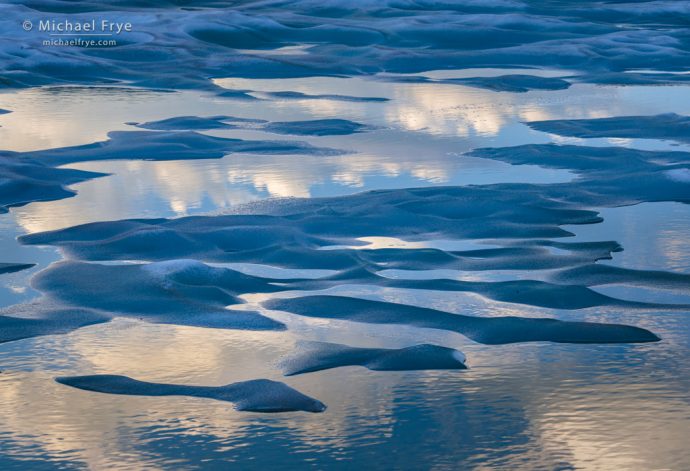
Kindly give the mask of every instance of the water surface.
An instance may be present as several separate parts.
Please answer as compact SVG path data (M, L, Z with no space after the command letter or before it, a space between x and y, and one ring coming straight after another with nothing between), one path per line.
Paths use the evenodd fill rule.
M510 315L622 323L644 327L662 336L663 342L637 345L569 345L553 344L479 345L457 334L428 329L362 324L265 312L289 325L285 332L250 332L156 325L124 318L64 335L43 337L0 345L0 438L3 469L132 469L223 469L230 463L252 468L287 467L392 469L422 462L425 468L465 469L685 469L690 463L686 442L690 412L690 329L685 312L630 311L606 307L572 311L554 310L492 301L470 293L443 293L342 285L331 292L404 302L470 315ZM272 197L311 197L345 195L373 189L514 182L551 183L573 180L573 173L534 166L518 166L462 155L475 148L551 142L625 146L645 149L688 150L668 141L563 138L531 130L522 121L684 112L690 109L688 87L619 87L578 84L559 92L497 93L463 86L431 83L391 83L373 79L309 78L284 80L220 79L221 87L253 90L259 101L235 100L197 92L164 93L117 88L37 88L0 95L0 107L14 112L0 116L2 149L22 151L82 144L106 139L108 131L134 129L125 122L143 122L183 115L227 115L276 121L338 117L379 127L366 134L323 137L279 137L353 151L341 156L233 154L217 160L179 161L111 161L71 164L75 168L112 174L75 185L76 197L16 207L0 218L0 251L7 260L38 263L32 270L1 276L0 305L9 305L38 295L27 286L29 276L61 257L54 249L19 246L15 236L96 221L146 217L171 217L227 211L238 205ZM113 396L69 389L52 381L56 375L121 374L150 381L207 385L220 385L259 377L280 380L328 404L325 414L286 413L271 416L236 412L226 403L193 398L154 398ZM580 240L615 240L625 248L606 263L622 267L690 273L690 208L678 203L647 203L635 206L602 210L602 224L566 227ZM284 379L277 362L304 339L368 347L402 347L425 341L459 349L468 356L468 371L375 372L353 366ZM597 290L628 300L687 303L688 291L607 286ZM385 102L268 99L261 93L286 90L314 94L341 94L390 98ZM240 138L268 137L266 132L254 130L215 130L207 134ZM372 240L377 247L406 245L402 240ZM513 278L518 274L489 272L464 275ZM244 298L255 304L261 296L248 293Z

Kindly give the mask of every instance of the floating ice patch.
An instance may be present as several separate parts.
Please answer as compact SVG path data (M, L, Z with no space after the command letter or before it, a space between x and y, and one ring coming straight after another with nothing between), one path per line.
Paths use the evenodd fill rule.
M43 150L23 153L25 157L34 158L53 165L60 165L68 163L88 161L122 159L173 160L220 158L228 154L239 152L276 155L289 154L330 155L343 155L343 151L333 149L316 147L304 142L294 141L261 141L234 139L210 136L192 131L117 131L109 133L107 141L78 146Z
M13 341L45 335L64 334L85 326L106 322L110 320L109 316L88 309L53 307L34 303L15 306L0 310L0 343Z
M214 95L217 97L243 101L249 101L260 100L251 94L251 90L231 90L223 88Z
M476 77L438 80L435 82L448 83L454 83L495 91L506 92L523 93L532 90L561 90L569 88L570 84L568 81L554 77L543 77L531 75L522 75L517 74L492 77Z
M382 371L429 370L436 369L466 369L465 356L460 352L454 349L435 345L423 344L397 349L371 348L360 348L337 344L320 342L301 342L298 346L298 351L282 362L281 366L286 376L295 375L346 366L362 366L371 370Z
M31 268L36 265L32 263L0 263L0 274L11 273Z
M297 411L302 411L316 413L322 412L327 408L322 402L305 395L281 382L261 379L239 382L217 387L170 384L139 381L125 376L113 375L91 375L89 376L69 376L55 378L58 383L84 390L110 394L145 396L186 396L212 399L232 402L237 411L271 413Z
M555 273L550 278L556 283L575 283L586 286L597 286L617 284L637 286L643 288L652 286L657 289L666 289L687 290L690 286L690 274L645 270L636 270L607 265L591 265L572 268Z
M548 144L536 144L512 147L480 149L470 152L473 156L499 160L518 165L535 164L550 168L568 169L576 172L580 177L577 181L544 186L540 192L543 196L555 199L565 197L580 207L587 206L609 207L635 204L643 202L664 201L690 202L690 196L684 182L667 178L669 171L675 172L690 165L690 152L647 151L617 147L594 147ZM638 133L638 137L650 136L657 131L638 130L627 118L620 118L630 125L630 133ZM660 134L680 136L680 128L671 127L668 131L658 130ZM543 121L536 125L546 127L561 121ZM674 122L683 122L687 118L671 115ZM573 120L575 128L580 129L580 122L589 120ZM569 121L565 121L564 128L570 129ZM612 123L619 118L611 118ZM605 132L607 136L613 133Z
M318 119L320 120L277 122L273 122L265 125L264 130L275 133L282 134L307 135L319 136L340 135L345 135L363 132L373 129L369 126L343 119Z
M595 147L572 145L546 144L527 144L522 146L477 149L470 152L472 156L498 160L517 165L535 164L550 168L568 169L587 179L604 175L612 177L622 174L650 173L661 170L670 165L680 165L690 163L690 153L686 152L664 151L649 151L618 147ZM568 187L572 185L567 184L557 186Z
M157 121L142 123L128 123L144 129L157 130L178 131L191 130L233 129L250 123L262 123L266 121L221 115L221 116L200 117L196 116L181 116Z
M335 94L309 94L293 91L278 91L274 92L264 92L261 94L274 99L291 100L326 100L352 102L361 102L365 103L370 102L385 102L390 100L389 98L377 97L363 97Z
M674 113L668 113L652 116L632 116L605 118L589 119L534 121L526 123L530 127L537 130L563 136L586 138L598 138L605 137L630 138L666 139L684 142L690 142L690 117L678 115Z
M32 278L32 286L46 294L48 299L44 302L58 305L77 306L102 311L112 316L126 316L157 323L228 329L271 330L280 330L285 328L283 324L251 311L227 310L227 306L243 303L237 296L247 292L274 292L281 289L270 284L271 280L245 275L233 270L211 267L195 260L171 260L163 262L146 264L107 265L73 262L58 262Z
M354 134L372 129L372 127L342 119L327 119L304 121L280 122L269 123L264 120L240 118L225 116L200 117L194 116L183 116L163 120L139 124L135 123L129 123L145 129L173 131L184 131L243 128L258 129L279 134L308 135L318 136Z
M643 73L629 71L631 72L618 72L594 73L568 77L568 80L605 85L639 86L652 85L681 85L690 84L690 74L684 73L675 73L649 72Z
M76 193L65 186L93 178L104 176L105 174L71 169L59 169L45 165L38 159L29 158L18 155L4 155L0 150L0 214L6 212L9 207L22 205L34 201L44 201L64 198L72 196Z
M486 344L506 344L510 343L544 341L563 343L626 343L655 342L661 339L646 329L625 325L560 321L556 319L508 317L475 317L456 314L431 309L393 303L338 296L306 296L297 298L273 299L262 303L268 308L310 317L338 319L375 324L401 324L457 332L476 342Z
M138 125L161 131L122 131L109 133L107 141L77 146L26 152L0 151L0 213L6 212L8 207L20 205L35 201L47 201L65 198L76 194L64 186L105 175L100 173L70 169L54 168L60 165L79 162L120 159L173 160L221 158L232 153L249 153L273 155L284 155L291 154L332 156L347 153L340 150L313 146L305 142L295 141L264 141L233 139L205 135L188 129L216 129L233 126L225 122L233 120L236 128L241 122L242 127L256 126L260 120L216 116L211 118L181 117Z

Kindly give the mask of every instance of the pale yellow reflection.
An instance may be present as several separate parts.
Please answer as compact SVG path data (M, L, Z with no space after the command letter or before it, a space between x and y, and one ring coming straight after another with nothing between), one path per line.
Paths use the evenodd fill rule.
M675 469L674 462L683 462L678 451L683 449L683 443L687 433L687 416L672 412L685 410L688 406L679 399L675 401L664 393L657 400L655 391L636 384L627 389L624 378L619 378L615 385L597 384L595 392L584 386L570 390L560 399L556 393L548 402L536 401L528 405L529 415L532 419L532 427L546 453L566 454L573 469L646 471L652 469ZM612 408L611 401L616 397L620 398ZM634 416L638 420L629 420Z
M368 153L334 157L294 156L281 156L277 161L273 156L232 155L220 160L200 161L119 162L74 164L70 167L86 170L107 172L113 175L71 186L77 193L76 197L48 202L38 202L11 210L17 221L27 232L47 231L98 220L154 216L171 211L174 215L182 216L198 211L208 199L206 206L217 211L265 197L312 197L311 187L332 182L355 188L363 186L366 175L384 175L393 177L407 170L428 181L444 181L457 163L447 162L448 170L424 171L413 169L417 164L381 162Z
M86 170L110 172L117 175L73 186L80 194L72 199L46 203L37 203L13 210L18 223L29 232L48 230L96 220L167 215L181 216L206 210L219 210L265 197L314 197L314 187L339 185L353 189L366 188L369 177L398 178L408 176L415 181L405 186L418 184L477 183L526 180L506 164L474 160L462 155L465 151L491 143L507 128L525 120L614 114L632 105L619 101L617 88L585 87L578 90L578 102L568 101L570 91L518 94L493 92L456 85L425 83L392 83L360 78L314 78L281 80L219 79L223 86L262 91L292 90L312 94L334 94L387 97L392 100L380 104L329 100L265 100L253 102L227 100L195 92L164 94L117 89L38 89L0 95L0 107L14 111L0 117L0 141L5 149L18 151L88 143L104 139L110 130L135 129L122 123L149 121L179 115L204 116L222 114L275 121L340 117L378 126L380 130L364 134L323 138L298 137L318 146L341 148L353 153L332 157L307 155L285 156L232 155L214 162L95 162L72 165ZM250 139L287 139L291 137L254 132ZM463 72L445 71L438 76L463 76ZM553 135L554 141L573 142ZM93 109L107 110L94 117ZM475 70L464 74L481 74Z
M391 397L401 378L381 384L366 371L352 368L290 378L283 378L276 363L291 351L297 338L294 332L273 332L229 331L154 325L117 319L112 324L83 329L66 336L43 339L34 348L71 359L73 374L121 374L144 380L187 384L220 385L249 379L268 378L283 381L312 397L327 398L329 414L281 413L278 417L281 426L289 430L294 442L304 441L312 446L345 446L343 439L358 422L351 423L348 414L354 397L365 398L357 403L358 413L377 423L378 431L392 428L395 420L386 399ZM22 374L3 378L0 401L7 406L0 421L3 429L25 444L33 444L50 453L68 456L73 460L84 461L90 469L132 468L149 469L160 465L145 452L137 453L138 448L145 450L145 439L138 434L137 427L174 428L181 434L212 437L240 444L257 417L253 414L234 412L231 404L213 400L186 398L160 398L108 395L75 390L53 382L51 373ZM340 341L357 345L363 342L361 335L341 332ZM316 327L310 329L312 336L328 333L330 329ZM140 447L131 446L130 439L141 440ZM347 387L343 387L342 377L347 377Z

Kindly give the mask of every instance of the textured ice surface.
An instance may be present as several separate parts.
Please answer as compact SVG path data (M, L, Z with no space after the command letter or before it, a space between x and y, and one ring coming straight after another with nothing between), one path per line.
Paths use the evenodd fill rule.
M371 370L382 371L396 371L438 369L466 369L465 357L461 352L450 348L427 344L423 344L397 349L373 348L361 348L344 345L321 342L302 342L295 353L281 362L281 366L286 376L295 375L346 366L362 366Z
M569 120L534 121L527 123L533 129L559 135L586 138L612 137L621 138L633 138L666 139L684 142L690 142L690 117L671 113L652 116L630 116L606 118Z
M31 285L45 295L34 303L49 313L70 308L87 309L108 317L123 316L159 323L218 328L262 330L284 328L281 323L249 310L226 309L244 303L240 296L245 293L271 294L287 290L321 290L349 284L420 290L450 291L476 293L491 300L551 308L576 309L599 306L614 306L627 309L687 309L681 305L659 305L618 300L587 288L588 284L605 284L607 274L611 282L655 283L663 274L648 273L643 276L625 269L600 274L605 281L584 283L576 277L569 281L568 267L589 266L621 249L616 243L563 243L541 240L509 241L505 247L453 252L439 249L364 249L318 250L318 246L329 242L285 226L285 219L263 216L220 216L165 220L147 220L91 224L60 231L23 237L23 241L44 244L49 242L63 247L68 255L76 258L162 260L154 263L101 264L67 261L54 264L34 277ZM566 270L561 278L555 273L553 282L534 280L480 281L448 279L400 279L387 277L385 271L393 269L420 270L441 267L473 270L500 269L527 270L560 268ZM318 278L269 278L247 275L226 267L213 267L195 260L177 259L186 256L225 262L266 263L289 267L328 268L337 272ZM456 315L442 312L443 320L426 326L454 330ZM399 324L419 325L420 320L413 315L399 318ZM564 333L573 325L565 323L554 338L564 342L569 338ZM573 341L611 341L606 337L590 336L583 340L573 334ZM668 282L680 286L685 278L667 276ZM509 341L531 340L529 336L518 336ZM501 342L487 336L487 343ZM444 324L446 318L452 320L449 327ZM538 321L524 321L531 326Z
M311 317L342 319L357 322L377 324L399 324L458 332L476 342L486 344L503 344L520 342L547 341L561 343L631 343L660 341L659 337L644 329L632 326L583 322L572 322L541 318L505 317L474 317L407 305L338 296L305 296L300 298L277 299L270 300L264 303L265 307Z
M554 282L593 286L619 284L623 284L642 287L649 286L660 288L686 290L690 287L690 274L678 273L648 270L636 270L607 265L597 264L571 268L554 274L551 278Z
M541 195L555 199L561 197L580 206L613 206L634 204L644 202L665 201L690 202L690 194L687 182L680 179L674 179L672 175L683 174L690 166L690 152L648 151L618 147L594 147L548 144L488 149L478 149L471 153L476 156L500 160L514 164L525 164L538 161L543 167L558 168L567 168L577 173L580 178L572 182L542 187ZM676 139L685 139L680 133L680 129L672 127L665 131L655 129L653 123L650 130L635 129L638 138L660 133L674 135ZM543 130L560 127L559 121L545 121ZM620 118L625 126L631 126L631 134L634 119ZM611 119L614 127L618 126L617 119ZM605 135L610 136L616 131L606 131ZM578 120L574 120L575 126L579 127ZM650 122L657 123L653 117Z
M687 276L658 270L686 270L687 256L682 237L687 217L673 231L653 226L661 219L639 217L677 204L647 204L654 210L621 209L631 216L611 232L610 207L660 201L688 201L689 164L687 153L543 145L477 152L504 162L574 170L577 180L553 185L506 185L378 191L350 197L269 202L215 217L107 222L24 238L25 242L61 246L68 261L50 266L33 280L43 298L2 312L0 341L64 332L119 316L129 318L69 335L2 346L2 383L7 409L2 418L2 465L9 469L70 467L193 468L199 464L222 469L231 459L255 467L372 467L397 468L422 463L430 468L538 468L687 468L682 440L687 391L687 334L682 317L688 306L668 306L661 289L687 292ZM119 105L97 100L100 116L71 118L95 96L46 88L43 98L69 92L82 107L39 106L41 100L7 99L16 115L2 115L3 135L31 149L87 143L86 132L105 136L102 122L150 121L139 126L160 133L117 151L110 143L27 155L3 154L0 207L70 195L65 186L94 176L54 167L72 159L205 158L259 145L246 139L271 139L259 123L222 115L243 116L242 105L253 116L275 121L345 118L394 128L368 135L315 139L334 147L351 142L374 151L368 156L339 157L297 149L297 157L232 156L233 168L211 163L95 162L80 169L129 168L129 179L98 181L78 187L83 194L67 212L61 204L37 203L9 214L30 232L95 220L191 213L219 208L217 194L236 204L239 181L268 186L261 165L292 187L272 195L299 195L291 178L298 173L316 194L343 193L319 178L331 177L370 188L389 184L417 185L412 172L423 173L425 185L450 175L432 159L439 147L431 145L415 160L413 142L447 141L461 165L444 160L453 169L472 163L491 164L457 154L477 145L501 146L560 139L527 129L514 121L651 114L680 109L682 90L576 86L569 92L546 91L580 81L607 84L686 84L688 64L687 2L600 2L371 0L225 1L88 1L31 0L0 5L0 88L83 82L208 91L191 108L164 114L154 108L113 121ZM217 378L274 378L273 364L299 337L390 348L373 353L342 346L323 348L319 366L341 365L344 360L373 368L432 366L418 350L396 348L423 341L461 346L478 368L459 374L443 371L397 375L371 374L358 367L294 378L334 406L328 415L265 419L222 413L227 404L210 401L151 400L154 409L139 409L148 401L82 393L46 382L44 369L69 369L70 374L126 371L134 378L183 378L193 384L223 384ZM21 22L49 17L132 21L135 33L123 35L115 48L43 47L44 34L21 30ZM499 94L467 89L430 72L434 69L506 65L568 68L559 78L546 79L528 67L500 79L456 74ZM339 84L364 84L364 79L328 79L322 76L371 75L378 72L424 72L429 83L356 90ZM221 90L215 77L321 77L330 87L284 82L266 92L247 84ZM488 347L459 337L458 331L486 343L534 340L616 342L657 340L650 330L665 338L660 344L573 347L541 344ZM173 191L156 194L157 204L111 196L152 182L153 170ZM131 320L242 329L250 325L289 326L290 332L215 331L135 322ZM111 391L170 393L169 385L146 385L126 380L106 382ZM44 111L67 118L36 127L17 141L13 130L32 128L31 116ZM263 311L257 301L271 297L296 311ZM369 244L351 248L367 237L395 237L402 245ZM213 201L180 209L200 187ZM69 218L85 199L100 212ZM593 243L554 238L597 231ZM210 130L209 135L243 139L233 144L188 133ZM326 268L309 280L288 268ZM264 264L249 277L236 272L245 263ZM1 276L9 289L27 287L12 283L28 272ZM314 173L307 161L343 164ZM643 142L644 149L669 149L669 143ZM455 247L429 243L441 239L455 241ZM510 93L533 89L520 101ZM391 106L376 103L376 95L392 100ZM30 259L3 254L2 262ZM27 254L54 250L23 247ZM20 104L37 105L30 114Z
M548 66L609 73L609 80L627 70L654 69L662 71L687 70L689 36L682 19L687 9L684 2L638 2L634 4L610 4L606 2L559 2L558 7L540 1L508 2L429 2L388 0L356 2L333 0L325 3L308 0L293 1L201 2L182 2L188 8L179 8L180 2L70 2L51 0L15 0L2 4L0 54L0 86L19 87L65 83L123 83L154 88L218 90L208 78L233 76L256 77L296 77L326 75L367 75L378 72L419 72L428 70L471 67ZM37 23L50 13L73 21L86 20L95 14L108 21L133 23L133 31L119 35L117 46L85 48L75 47L43 47L42 41L50 38L44 31L23 31L22 22L27 19ZM297 45L299 53L285 54Z
M74 195L73 191L65 188L65 186L92 178L103 176L104 174L71 169L65 169L55 168L44 164L41 160L17 155L7 155L0 150L0 214L8 211L8 207L22 205L34 201L44 201L64 198Z
M86 309L48 306L38 303L28 303L0 310L0 343L46 335L67 333L85 326L105 322L110 319L107 315Z
M477 150L472 154L517 165L532 164L572 170L578 176L574 181L554 184L511 184L383 190L333 198L274 200L238 208L233 214L167 219L129 220L95 223L20 237L21 243L58 246L71 261L56 264L34 277L33 286L44 293L46 301L57 306L90 309L157 322L228 328L281 328L280 324L253 311L226 310L226 306L241 305L243 293L271 294L287 290L323 290L346 285L365 285L412 290L473 293L490 300L544 308L574 310L605 306L629 310L650 309L683 310L688 306L627 301L595 291L589 287L614 284L678 288L686 282L685 276L596 266L622 248L614 241L574 242L547 240L572 235L560 226L571 224L596 224L602 220L592 208L656 201L688 202L688 184L682 177L690 165L690 153L680 152L541 144ZM472 326L481 321L483 330L475 332L462 323L462 334L491 343L533 340L588 342L646 341L656 337L628 327L513 319L474 321ZM213 267L195 260L207 262L260 264L286 268L331 270L331 274L315 279L274 279L244 275L230 268ZM425 247L423 243L407 247L362 247L364 237L397 237L410 242L437 239L491 240L486 248ZM519 279L464 279L446 275L415 278L413 273L441 269L459 272L509 270L525 272ZM440 313L438 322L403 316L397 321L457 331L458 315ZM135 260L152 263L102 265L78 261ZM275 300L276 306L295 301Z
M55 381L75 388L103 393L125 395L154 396L190 396L232 402L236 410L251 412L274 413L279 412L302 411L316 413L325 411L326 407L322 402L305 395L281 382L264 379L260 379L234 383L219 387L197 386L158 383L139 381L126 376L112 375L93 375L89 376L78 376L58 377Z
M242 303L236 296L252 290L270 292L280 290L270 284L270 280L242 274L233 270L211 267L194 260L170 260L146 265L139 264L107 265L72 262L58 262L32 279L32 286L48 294L50 302L80 306L116 315L134 317L157 323L187 325L202 327L260 330L279 330L285 328L282 324L251 311L227 310L225 306Z

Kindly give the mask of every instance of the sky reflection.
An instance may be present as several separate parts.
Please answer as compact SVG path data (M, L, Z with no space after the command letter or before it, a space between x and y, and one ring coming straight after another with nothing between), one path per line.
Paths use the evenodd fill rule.
M202 460L210 467L225 468L229 462L249 461L258 468L277 463L296 467L389 469L416 460L430 468L451 468L462 462L469 469L679 469L690 460L687 444L690 337L685 313L650 313L600 309L567 312L496 302L468 293L418 292L350 286L331 291L476 315L542 316L635 324L661 334L664 343L608 346L536 344L483 346L454 333L401 326L377 326L267 312L290 326L287 332L228 331L156 325L121 319L70 333L0 345L0 438L3 468L53 469L59 465L103 469L189 469ZM14 236L99 220L139 217L170 217L220 211L265 197L311 197L347 194L377 188L517 182L554 182L572 179L571 173L465 157L462 153L477 147L555 141L554 137L528 129L521 120L683 112L690 104L686 87L623 88L576 85L569 90L520 94L496 93L454 85L395 83L358 79L315 78L290 80L217 80L221 86L265 92L285 90L393 98L384 104L324 100L238 101L190 92L167 94L116 89L43 88L0 95L0 107L15 111L0 117L2 148L18 151L89 143L104 139L108 131L130 129L124 122L157 120L178 115L229 115L278 121L340 116L382 128L356 136L309 138L310 143L352 150L353 154L336 157L233 155L218 160L157 162L131 161L79 163L71 167L113 174L73 186L78 196L60 201L33 203L0 216L0 250L17 260L40 263L35 270L2 276L0 306L35 296L26 286L28 276L59 257L54 250L17 246ZM301 339L393 348L427 341L465 351L471 370L459 372L380 373L352 367L289 378L286 383L329 404L323 415L285 414L269 417L234 412L226 403L190 398L119 397L72 390L52 382L55 375L99 373L126 374L142 380L217 385L258 377L284 380L276 364ZM604 224L572 227L577 240L617 240L626 248L609 263L632 268L690 272L690 248L686 242L690 216L686 205L654 203L603 211ZM679 149L665 142L588 140L587 144ZM647 293L625 286L629 296L642 300L677 300L672 293ZM230 130L211 134L244 138L271 137L266 132ZM415 246L399 240L363 239L376 247ZM482 279L483 274L464 273L464 279ZM255 304L261 297L250 293L244 299Z

